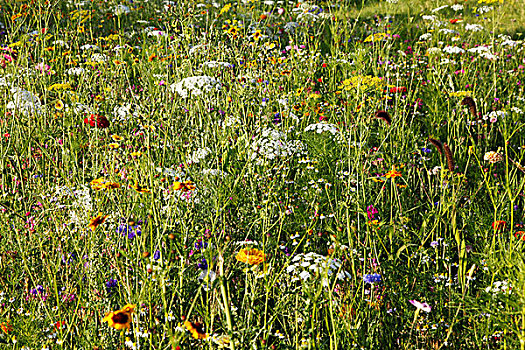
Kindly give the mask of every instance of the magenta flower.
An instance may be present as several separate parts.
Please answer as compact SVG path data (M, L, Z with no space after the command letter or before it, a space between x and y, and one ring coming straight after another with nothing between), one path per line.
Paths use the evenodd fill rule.
M415 306L418 310L422 310L428 313L429 312L431 311L431 306L426 303L422 303L418 301L414 300L409 300L410 303Z

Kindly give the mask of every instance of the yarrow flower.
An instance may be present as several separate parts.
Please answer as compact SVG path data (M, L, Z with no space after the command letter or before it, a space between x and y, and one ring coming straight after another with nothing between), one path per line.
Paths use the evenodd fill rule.
M484 154L484 160L490 162L488 163L494 164L502 161L503 160L503 156L500 154L494 151L491 151Z

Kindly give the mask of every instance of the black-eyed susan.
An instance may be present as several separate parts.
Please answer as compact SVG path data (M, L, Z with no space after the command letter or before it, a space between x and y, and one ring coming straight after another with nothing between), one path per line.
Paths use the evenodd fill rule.
M240 250L236 257L238 261L252 265L258 265L265 261L265 256L264 252L254 248L250 249L245 248Z
M151 190L148 189L137 183L139 182L137 181L134 182L136 183L129 186L134 189L136 192L143 193L151 193Z
M193 338L198 339L205 339L209 336L205 333L203 329L203 324L197 322L193 323L193 322L186 321L185 320L184 325L192 335Z
M258 41L262 36L262 32L259 30L257 30L253 33L252 38L256 41Z
M134 311L136 305L128 304L120 310L114 311L109 313L103 318L102 322L108 322L109 326L118 330L125 329L123 328L129 329L131 326L132 318L132 314Z
M115 141L120 141L124 140L124 138L118 135L114 134L110 136L112 137L111 138Z
M99 213L98 215L90 219L90 223L88 224L88 228L89 228L94 231L95 231L96 227L103 223L105 223L104 222L108 215L103 216L102 213Z
M54 105L55 109L60 111L61 110L64 108L64 104L61 100L57 100Z
M117 149L121 146L117 143L110 143L109 145L108 143L108 148L112 150L115 149Z

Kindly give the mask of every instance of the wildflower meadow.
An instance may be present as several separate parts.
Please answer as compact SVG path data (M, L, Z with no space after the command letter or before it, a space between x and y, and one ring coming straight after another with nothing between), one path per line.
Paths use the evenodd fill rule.
M525 41L525 5L522 0L179 0L0 0L0 349L48 350L57 349L255 349L525 349Z

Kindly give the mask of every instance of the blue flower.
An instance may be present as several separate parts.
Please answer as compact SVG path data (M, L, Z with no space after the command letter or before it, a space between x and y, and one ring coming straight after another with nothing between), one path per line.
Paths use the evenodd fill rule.
M363 281L368 284L377 283L381 282L381 275L379 274L368 274L363 276Z
M157 250L154 252L153 259L155 260L159 260L160 258L160 252L161 251Z

